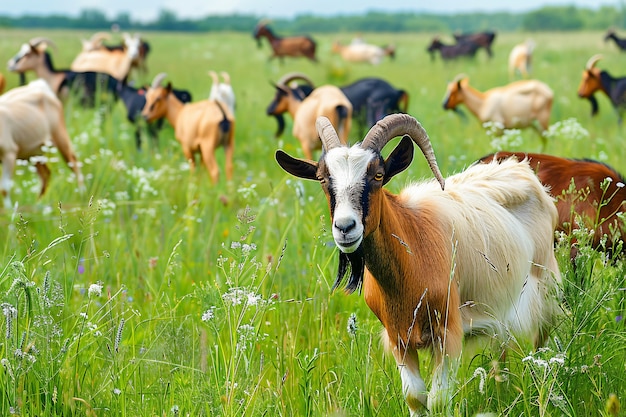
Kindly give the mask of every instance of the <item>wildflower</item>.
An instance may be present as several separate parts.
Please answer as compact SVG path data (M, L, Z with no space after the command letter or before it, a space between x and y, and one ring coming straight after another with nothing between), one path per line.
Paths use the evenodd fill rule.
M479 367L477 368L476 368L473 374L472 378L477 378L475 377L480 376L479 389L479 391L482 395L484 392L484 386L487 375L486 371L483 367Z
M206 311L202 314L201 319L203 322L207 322L213 319L215 315L214 312L215 307L213 306Z
M148 262L150 270L156 268L158 259L158 257L151 257Z
M174 405L171 409L171 411L175 416L179 414L179 407L178 405Z
M103 285L96 283L95 284L91 284L88 290L88 296L91 297L97 297L101 296L103 287Z
M121 390L119 388L115 388L114 387L113 392L115 395L119 395L121 394Z
M125 322L124 318L121 318L116 335L115 340L114 347L114 349L117 353L119 350L119 345L121 341L123 329Z
M356 335L357 327L357 317L355 313L352 313L349 317L347 326L347 330L350 336L354 337Z

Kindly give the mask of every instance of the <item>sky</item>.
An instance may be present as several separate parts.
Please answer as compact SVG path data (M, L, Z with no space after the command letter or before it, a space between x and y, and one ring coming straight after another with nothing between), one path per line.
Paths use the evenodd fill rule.
M454 0L425 1L421 0L275 0L270 1L258 0L0 0L0 15L19 16L27 13L40 15L57 14L77 16L81 9L98 9L106 13L107 17L112 18L121 12L128 12L133 20L146 21L154 21L162 9L173 11L178 18L189 18L194 19L216 14L230 14L236 12L270 18L290 18L302 14L327 15L350 14L361 14L371 11L398 12L408 11L419 12L452 13L477 11L490 12L502 11L521 12L532 10L548 5L575 5L579 7L596 8L600 5L620 6L623 0Z

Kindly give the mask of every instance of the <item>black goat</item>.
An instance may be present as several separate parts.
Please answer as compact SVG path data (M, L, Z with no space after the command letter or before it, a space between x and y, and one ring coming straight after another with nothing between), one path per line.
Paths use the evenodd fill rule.
M484 31L484 32L457 34L453 35L457 43L468 42L472 42L476 44L485 49L487 53L490 58L494 55L491 49L491 46L494 41L496 36L495 32L489 31Z
M372 77L359 80L349 85L340 88L351 103L353 107L353 120L357 122L359 131L358 136L363 137L366 130L368 130L378 121L390 114L395 113L406 113L408 106L408 93L404 90L395 88L386 81L382 79Z
M478 50L481 46L471 41L465 41L452 45L443 44L437 37L435 37L427 50L431 55L431 60L434 60L434 55L436 50L439 50L443 60L452 60L461 57L468 57L473 58Z
M145 93L148 87L135 88L118 80L115 90L117 95L121 99L125 106L127 111L127 120L136 126L135 137L137 150L141 149L141 132L139 120L143 120L141 114L146 102ZM146 129L150 138L156 143L158 132L162 127L163 123L163 119L159 119L155 121L147 123ZM191 93L186 90L173 89L172 91L175 96L184 103L191 102L192 98Z
M598 103L593 94L599 90L604 92L609 98L618 115L618 123L621 124L622 120L622 115L626 110L626 77L616 78L612 76L606 71L602 71L594 66L601 59L601 55L595 55L589 59L583 72L581 82L578 91L579 97L588 99L591 103L592 107L592 116L598 113Z
M606 42L610 39L612 39L621 51L626 51L626 38L619 38L616 33L613 29L609 29L606 34L604 38L605 43Z

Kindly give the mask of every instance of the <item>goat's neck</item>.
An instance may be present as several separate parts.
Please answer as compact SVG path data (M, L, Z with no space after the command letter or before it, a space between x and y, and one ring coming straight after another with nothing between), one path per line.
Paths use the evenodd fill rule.
M45 80L54 92L58 93L66 77L66 73L62 71L57 71L54 67L51 59L49 55L42 57L42 61L40 61L40 65L35 66L35 72L38 78Z
M481 119L480 114L482 106L485 100L485 93L481 92L470 86L468 85L463 87L463 92L464 102L466 106L477 118Z
M611 91L614 89L613 86L617 79L613 77L606 71L600 71L600 83L602 91L612 100L615 105L617 103L611 95ZM621 101L621 96L617 98Z
M294 97L293 94L290 94L288 100L289 100L288 109L289 114L295 119L295 115L300 107L302 103L302 101Z
M176 128L177 119L180 113L184 106L184 103L177 98L171 91L167 97L167 102L166 117L172 126Z

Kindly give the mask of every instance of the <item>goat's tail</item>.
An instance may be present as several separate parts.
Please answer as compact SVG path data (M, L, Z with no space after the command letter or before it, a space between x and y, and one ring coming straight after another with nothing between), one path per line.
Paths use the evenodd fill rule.
M222 119L219 123L220 143L224 144L227 142L228 134L232 127L232 122L229 120L221 102L218 100L214 100L219 109L222 114Z

